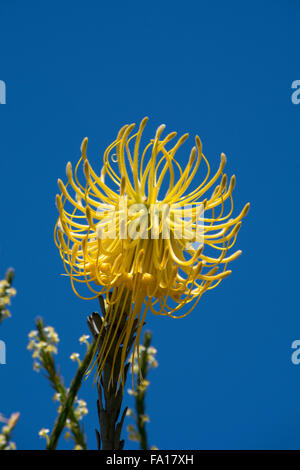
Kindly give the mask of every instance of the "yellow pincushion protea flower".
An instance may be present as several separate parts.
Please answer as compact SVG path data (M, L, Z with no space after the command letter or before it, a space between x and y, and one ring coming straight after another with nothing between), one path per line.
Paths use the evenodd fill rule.
M121 324L125 307L128 316L119 339L119 344L124 344L124 356L135 319L139 322L134 349L138 345L141 331L147 311L172 317L185 316L194 308L205 291L213 288L232 272L227 269L229 262L237 258L242 251L227 254L235 242L242 219L250 208L248 203L237 217L232 218L233 206L232 194L235 184L234 175L228 184L227 175L223 173L226 157L222 153L220 165L216 173L210 178L210 166L202 151L201 141L197 135L186 166L183 170L175 158L176 153L189 136L184 135L171 145L176 136L176 131L162 137L165 125L161 125L157 130L154 138L141 150L141 138L148 118L144 118L135 134L131 135L135 124L125 125L119 132L116 139L104 152L102 171L93 169L87 157L87 138L81 144L82 155L73 173L71 163L67 164L67 184L57 180L61 193L56 199L59 215L55 230L55 239L74 290L80 296L74 284L88 286L93 295L89 299L105 294L108 307L107 314L111 325L110 338L102 347L103 356ZM202 161L206 168L203 182L194 189L190 188ZM80 182L78 172L82 163L85 182ZM188 304L192 305L189 310L180 315L182 308ZM227 213L225 209L226 201L229 206Z

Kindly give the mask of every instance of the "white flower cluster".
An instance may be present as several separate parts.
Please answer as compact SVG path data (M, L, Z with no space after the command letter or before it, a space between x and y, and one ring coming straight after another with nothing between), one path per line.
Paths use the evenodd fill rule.
M74 413L75 418L79 421L88 413L87 403L84 400L76 398L74 405L75 406ZM65 434L65 438L68 439L72 438L71 432L75 423L69 418L66 419L65 427L67 430ZM60 404L57 410L60 414L63 408L62 397L62 393L55 393L53 397L54 401L58 401ZM49 443L49 434L50 430L46 428L42 428L39 432L39 436L46 439L47 443ZM77 444L74 450L82 450L81 446ZM68 389L66 389L66 393L68 393Z
M16 446L14 442L10 441L10 436L19 418L19 413L13 413L9 419L5 419L1 417L2 418L1 420L5 422L5 423L1 430L0 437L0 450L16 450Z
M81 362L80 358L80 354L76 352L74 352L70 355L70 359L74 362L77 362L80 367ZM81 344L85 344L87 347L88 349L89 345L89 341L88 343L89 335L82 335L79 339L79 343Z
M86 344L87 347L89 347L89 343L88 341L90 337L89 335L84 335L86 334L82 335L79 339L79 343L82 344Z
M83 399L79 399L76 397L74 405L74 413L75 417L78 421L82 419L84 416L88 414L88 411L87 404ZM59 414L62 410L62 395L59 393L55 393L53 398L55 402L56 401L57 401L61 404L60 405L58 409ZM66 421L66 427L68 428L72 428L72 421L68 418ZM66 389L66 393L68 393L69 389Z
M46 439L48 445L49 440L49 436L48 435L50 431L50 430L46 428L42 428L39 432L39 436Z
M11 297L15 296L16 294L16 289L13 288L9 282L5 279L0 281L0 322L5 318L6 318L11 316L10 312L7 307L9 306L11 302L10 301Z
M45 336L45 340L41 341L40 336L37 330L32 330L28 336L30 340L27 349L33 351L32 356L34 360L33 366L34 370L39 371L41 367L41 356L42 352L53 354L51 353L57 354L57 348L56 346L59 341L59 338L53 327L47 325L43 330Z
M87 404L84 400L80 399L77 399L75 403L76 408L75 408L74 412L77 419L80 420L86 415L88 414L88 411Z
M139 357L137 357L137 354L135 354L133 366L133 372L138 375L139 369L139 365L138 365L145 350L147 355L146 359L147 363L147 369L154 368L158 367L158 363L155 357L157 351L154 347L150 346L147 349L147 351L144 345L139 345ZM128 362L132 362L132 354L131 356Z
M134 358L133 367L133 373L137 375L140 373L140 369L139 364L142 360L146 360L146 375L150 368L156 368L158 365L158 363L155 356L156 356L157 351L154 347L150 346L147 348L143 345L139 345L139 355L135 354ZM135 420L135 425L131 424L127 425L128 436L131 441L141 442L141 437L140 433L138 429L138 423L143 425L145 423L150 421L149 417L145 414L141 414L137 417L136 413L131 409L129 408L126 413L127 416L131 416ZM128 389L128 393L133 396L138 400L143 397L150 383L148 379L140 377L136 390ZM128 362L132 362L133 358L132 354ZM146 353L146 357L144 356Z

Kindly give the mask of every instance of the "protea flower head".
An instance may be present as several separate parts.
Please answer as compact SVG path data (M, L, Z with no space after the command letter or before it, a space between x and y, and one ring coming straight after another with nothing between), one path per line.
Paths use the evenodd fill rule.
M67 184L57 180L61 192L56 199L59 217L55 230L56 242L74 290L80 297L85 298L77 290L75 284L90 288L92 299L102 294L106 296L107 318L111 320L111 339L116 335L126 308L128 317L122 328L120 339L126 349L134 321L138 320L135 348L138 344L141 331L147 311L172 317L185 316L194 308L205 291L212 289L231 273L227 265L239 256L242 251L229 252L236 240L241 223L249 208L247 203L239 215L232 217L233 209L232 193L235 185L235 175L229 181L224 171L226 157L222 153L218 171L211 177L209 162L203 154L201 140L197 135L186 166L183 170L175 157L179 149L188 138L187 133L174 142L177 132L163 136L165 125L158 127L155 135L143 149L141 143L142 135L148 118L144 118L140 124L138 131L132 135L135 124L123 126L115 140L104 152L102 168L93 169L87 157L87 137L83 141L81 148L82 155L73 172L71 163L66 164ZM202 165L205 170L201 184L194 189L190 189L197 175L202 173ZM80 181L78 170L83 165L84 181ZM190 305L183 313L182 307Z

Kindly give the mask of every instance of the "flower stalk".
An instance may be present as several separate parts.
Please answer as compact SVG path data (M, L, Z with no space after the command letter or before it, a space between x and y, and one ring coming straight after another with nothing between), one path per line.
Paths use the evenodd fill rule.
M81 386L83 378L86 372L92 358L95 345L91 344L89 347L83 360L80 364L74 377L63 403L61 411L56 421L47 446L47 450L55 450L57 446L59 438L66 425L69 416L74 423L74 409L73 409L77 394ZM84 435L80 428L78 421L75 418L76 426L71 427L72 431L76 433L76 444L80 446L82 450L86 449L86 444Z
M144 338L144 346L145 350L141 353L141 374L137 374L137 393L135 398L135 402L137 415L137 425L140 437L140 446L142 450L147 450L148 446L146 429L145 408L145 398L146 386L147 382L145 383L147 375L148 370L147 351L150 345L152 336L150 332L146 332Z
M135 426L130 424L127 428L129 434L129 439L139 442L141 450L148 450L149 448L146 427L146 423L149 422L149 418L146 412L146 393L147 389L150 384L149 380L147 379L150 368L159 366L155 358L156 349L151 346L152 334L150 331L145 331L143 343L140 347L140 371L138 365L138 361L135 357L130 359L134 361L133 368L134 372L136 375L136 383L134 391L127 391L135 397L135 413L132 409L128 409L127 415L133 417L135 421Z
M16 446L14 442L11 441L11 435L19 419L20 413L13 413L10 417L9 419L5 419L0 413L0 421L4 422L5 424L2 428L0 434L0 450L16 450Z
M6 318L11 316L10 312L7 308L10 304L10 298L16 295L16 290L12 286L13 281L14 277L14 271L11 267L6 272L5 279L0 281L0 324ZM16 444L11 441L11 436L14 429L18 421L20 416L20 412L12 413L9 419L6 419L0 412L0 422L5 423L0 432L0 450L16 450ZM0 343L0 348L3 347Z
M124 393L124 388L130 364L128 360L132 346L134 342L137 329L137 321L134 321L128 342L125 346L122 340L122 333L123 329L116 324L115 315L113 318L113 324L105 323L106 313L106 307L102 296L99 297L102 317L97 312L88 317L88 325L98 347L98 352L102 348L110 331L116 329L116 336L112 339L110 338L109 348L106 355L101 374L97 381L97 390L98 394L97 407L100 431L96 430L97 444L99 450L122 450L124 446L124 441L121 437L122 428L127 410L127 406L120 415ZM125 355L125 368L122 367L122 356L124 347L126 348ZM121 321L125 321L128 313L124 312ZM98 354L96 360L96 364L101 359Z
M7 307L10 305L11 296L12 297L16 295L16 291L12 286L13 281L14 277L14 270L11 268L9 268L6 273L5 279L4 279L0 281L0 324L4 319L9 317L11 316L10 312Z
M55 400L59 401L60 405L58 411L58 416L55 422L54 427L50 435L44 429L39 432L40 437L46 438L47 444L47 450L55 450L58 444L59 439L64 429L68 427L68 436L70 434L76 445L75 449L79 449L83 450L87 448L86 443L86 438L84 434L83 427L80 423L82 416L87 413L84 401L77 399L77 394L82 383L83 378L90 363L95 349L95 344L87 345L87 351L83 360L79 362L78 368L68 390L64 384L63 379L56 366L53 354L57 353L57 344L59 341L58 335L52 327L45 325L42 317L36 320L36 330L29 333L30 343L29 341L28 349L33 351L34 367L36 371L43 369L51 385L55 391Z

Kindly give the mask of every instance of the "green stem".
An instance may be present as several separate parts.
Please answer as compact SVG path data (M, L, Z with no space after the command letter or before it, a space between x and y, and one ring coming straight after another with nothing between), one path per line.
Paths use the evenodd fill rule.
M84 375L92 359L95 346L94 341L89 347L85 356L78 369L74 378L71 383L70 388L68 392L65 400L62 406L62 409L56 421L52 432L47 445L47 450L55 450L57 446L59 438L65 427L66 421L69 415L72 411L74 402L81 385Z
M146 405L145 404L145 391L142 387L142 391L138 389L144 379L146 379L148 371L148 349L151 343L152 336L149 331L144 334L144 340L143 344L145 348L141 355L141 376L139 373L137 380L137 394L135 399L135 403L137 415L137 424L138 430L140 437L140 446L141 450L148 450L148 444L147 439L146 426L144 418Z
M127 410L127 406L120 417L125 384L129 367L129 363L126 364L130 352L135 339L135 335L137 330L137 319L133 323L125 353L125 363L124 370L121 370L122 364L123 343L118 345L119 335L123 334L124 325L127 320L130 303L127 295L121 300L126 303L124 309L120 308L120 314L115 316L118 319L123 310L123 317L116 333L114 340L110 339L111 341L110 348L107 354L101 377L97 381L98 398L97 404L100 432L96 430L98 450L122 450L124 445L124 441L121 437L122 428ZM107 318L104 301L101 295L99 298L102 316L95 313L88 317L88 325L95 341L97 341L99 351L106 338L110 330L109 322L103 329L102 326L105 318ZM108 321L117 322L108 317ZM117 324L113 324L113 328L117 328ZM120 377L122 377L121 383L119 384ZM116 353L116 360L113 359ZM99 337L100 331L102 336ZM112 319L114 317L112 312Z

